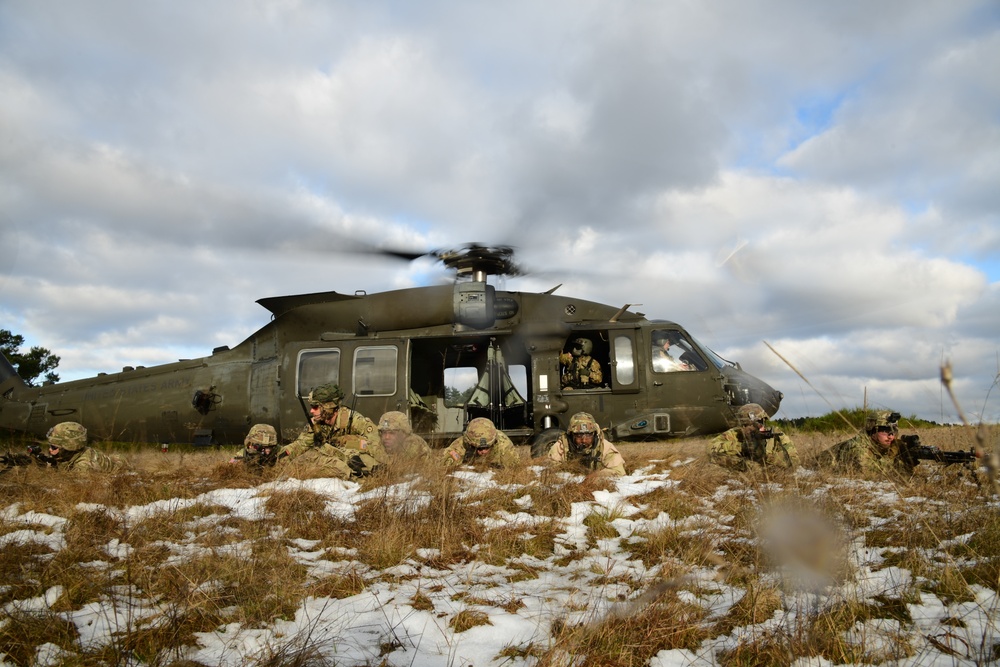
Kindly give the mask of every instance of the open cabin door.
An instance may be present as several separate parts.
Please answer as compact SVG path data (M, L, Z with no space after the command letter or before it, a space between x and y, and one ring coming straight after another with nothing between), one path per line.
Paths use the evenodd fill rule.
M527 423L527 403L510 378L502 352L494 339L491 339L487 351L487 359L478 383L466 404L467 421L479 417L487 417L501 430L516 429L523 428Z

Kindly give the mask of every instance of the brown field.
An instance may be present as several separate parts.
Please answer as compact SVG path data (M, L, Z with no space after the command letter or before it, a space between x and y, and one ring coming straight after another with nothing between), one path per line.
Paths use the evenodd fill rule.
M321 492L267 485L281 478L274 469L258 474L228 463L232 449L161 452L158 447L115 449L128 465L113 474L79 476L29 467L0 474L0 649L10 664L35 664L44 651L57 651L64 664L213 664L192 651L221 627L239 627L267 633L266 651L237 664L412 664L420 641L387 632L379 655L358 663L323 657L323 643L291 645L270 627L318 598L331 607L376 593L404 599L410 614L429 614L449 643L498 615L515 620L529 614L540 630L530 641L512 642L493 657L537 665L564 665L568 656L585 656L584 665L645 665L661 651L692 651L719 665L790 665L800 657L820 656L833 663L879 663L913 656L928 661L955 658L982 665L1000 655L1000 637L972 622L971 613L998 621L998 609L982 601L1000 589L1000 516L983 471L923 462L907 480L848 477L808 467L810 457L851 434L791 433L805 468L797 473L757 470L739 475L710 464L703 457L707 438L620 445L628 467L645 477L671 481L608 507L596 505L583 520L583 542L574 543L565 531L573 508L617 487L607 480L562 476L533 465L496 473L496 484L471 489L434 464L384 471L360 483L365 497L352 518L332 514ZM84 642L78 614L114 604L116 625L101 642ZM975 432L960 426L920 430L923 443L955 451L974 446ZM263 499L264 516L249 516L209 492L236 489L252 490ZM860 595L856 590L888 567L913 574L903 587ZM926 600L938 600L945 610L930 629L911 614ZM642 575L615 574L607 566L607 546L617 540L616 560L637 563ZM458 591L434 573L467 572L470 589ZM324 568L293 557L304 542L323 555ZM506 584L475 582L484 566L505 571ZM527 528L485 520L516 514L540 519ZM800 608L802 591L828 591L811 611ZM566 588L538 591L540 576L567 580ZM427 568L416 579L388 573L415 563ZM152 613L120 613L134 605L154 605ZM880 634L888 623L894 631L858 640L857 629ZM996 447L997 428L986 429L987 446ZM554 610L538 622L538 600ZM406 486L407 498L387 492Z

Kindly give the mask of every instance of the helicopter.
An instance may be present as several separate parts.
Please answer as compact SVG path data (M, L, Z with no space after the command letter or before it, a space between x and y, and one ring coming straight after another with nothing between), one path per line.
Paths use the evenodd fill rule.
M285 441L293 439L309 424L304 398L318 385L336 383L345 394L344 404L375 419L388 410L407 413L416 432L437 445L459 436L470 419L485 416L517 442L541 449L563 432L574 412L590 412L613 441L665 439L717 433L736 425L735 410L742 404L757 403L771 416L778 410L783 394L712 351L676 322L648 319L628 303L616 306L555 294L560 285L541 293L500 290L488 281L493 276L522 276L512 247L473 243L428 253L384 252L408 260L427 254L455 273L454 283L380 292L344 294L333 291L263 298L256 301L273 315L270 321L234 347L219 346L208 356L148 367L130 367L84 379L28 387L7 359L0 356L0 428L42 436L59 421L83 423L93 438L105 441L217 445L242 443L252 424L271 423ZM589 384L573 386L568 361L585 350L603 370Z

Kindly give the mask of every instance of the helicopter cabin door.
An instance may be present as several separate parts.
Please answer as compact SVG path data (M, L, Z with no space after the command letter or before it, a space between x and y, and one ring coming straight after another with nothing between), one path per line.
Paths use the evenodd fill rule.
M343 404L376 422L385 411L406 410L407 393L401 341L356 342L352 341L337 341L325 346L303 347L285 359L293 362L293 367L283 377L293 378L294 396L287 392L283 395L283 424L292 424L291 430L307 425L305 400L315 387L329 383L338 385L345 395Z

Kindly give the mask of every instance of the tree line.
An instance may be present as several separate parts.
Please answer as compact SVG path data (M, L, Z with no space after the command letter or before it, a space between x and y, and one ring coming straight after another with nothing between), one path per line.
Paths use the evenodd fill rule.
M36 381L41 377L43 382L58 382L60 378L55 370L61 360L59 356L55 355L48 349L38 346L33 346L25 352L22 348L25 342L24 337L5 329L0 329L0 351L12 365L22 379L30 386L35 386Z

